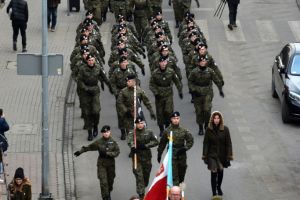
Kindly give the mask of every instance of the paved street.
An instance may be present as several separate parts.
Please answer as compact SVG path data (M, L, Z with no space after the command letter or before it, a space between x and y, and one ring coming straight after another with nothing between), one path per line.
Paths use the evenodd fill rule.
M285 200L298 199L300 194L300 163L299 159L300 147L299 123L283 124L281 120L280 103L271 97L271 68L275 55L279 53L283 45L289 42L300 41L300 14L295 0L271 0L241 1L238 12L238 28L234 31L228 31L228 8L226 7L220 20L212 16L219 0L207 1L200 0L201 8L197 10L194 1L192 10L195 14L197 21L208 40L209 51L219 65L225 80L225 99L220 98L215 87L213 110L218 110L224 113L225 123L230 127L233 144L234 160L231 167L225 171L223 184L224 198L234 200L238 199L247 200L259 199L276 200ZM70 84L70 92L66 94L70 75L68 63L70 53L73 49L76 27L84 15L84 11L66 16L66 0L58 8L58 25L56 33L49 33L49 52L64 53L64 75L60 77L49 77L49 102L50 162L50 191L56 199L73 199L88 200L101 199L99 184L96 173L97 152L88 152L74 159L72 153L88 143L80 114L74 83ZM16 55L12 50L12 32L10 22L5 12L6 7L1 10L0 21L2 25L0 41L0 107L4 108L5 115L12 129L7 134L10 145L7 158L10 179L17 167L23 166L26 174L32 179L34 199L36 199L41 189L41 97L41 81L39 77L25 76L17 76L15 67ZM186 200L209 199L211 195L210 182L210 173L201 159L203 137L197 135L198 129L195 119L194 107L190 102L186 79L184 75L184 100L177 99L177 91L174 92L176 110L180 111L183 125L192 132L195 140L194 146L188 153L188 168L186 178ZM128 199L135 191L135 180L131 168L131 161L128 157L129 149L126 143L119 139L120 135L117 125L114 97L106 89L103 93L101 90L101 119L99 128L108 123L112 128L113 136L120 145L121 152L116 161L117 175L112 196L115 200ZM29 53L41 51L41 31L40 2L28 0L30 15L28 30L28 47ZM110 38L110 29L114 23L113 15L109 14L108 21L101 26L102 39L106 49L106 62L109 56ZM174 37L178 33L174 26L173 10L164 2L163 10L164 18L168 21ZM148 87L150 71L146 68L146 76L142 78L141 86L151 98L153 104L154 98ZM183 74L185 74L181 51L178 45L178 41L176 36L173 45ZM148 126L158 135L159 131L155 121L151 121L149 113L145 110ZM153 149L153 166L150 181L158 168L156 160L157 150ZM66 97L67 102L65 116L63 110ZM21 44L19 39L19 49Z

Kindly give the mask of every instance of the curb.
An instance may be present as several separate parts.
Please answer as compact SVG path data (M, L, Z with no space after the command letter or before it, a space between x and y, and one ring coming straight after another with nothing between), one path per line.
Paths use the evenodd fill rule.
M75 83L70 76L66 93L65 101L64 105L63 130L63 146L62 150L63 160L64 182L65 189L65 200L74 200L76 199L75 192L76 191L75 186L75 177L73 159L73 148L72 144L73 134L72 128L73 130L73 124L74 110L75 100L76 88Z

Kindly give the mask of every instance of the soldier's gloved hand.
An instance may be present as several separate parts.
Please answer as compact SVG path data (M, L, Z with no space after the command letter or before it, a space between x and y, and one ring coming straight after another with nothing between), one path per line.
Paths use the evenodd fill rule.
M186 152L187 151L187 147L182 147L177 150L177 155L176 153L177 156L182 154Z
M144 145L146 144L139 144L137 148L143 150L148 148Z
M80 151L76 151L74 154L74 156L78 157L81 153Z
M183 93L181 91L179 94L180 99L183 99Z
M100 82L101 88L104 92L104 82L102 81Z
M225 96L225 95L222 89L220 89L219 93L222 98L226 97Z
M160 163L161 159L161 155L158 155L157 158L158 163Z
M131 154L136 154L137 152L137 148L133 147L131 147Z
M152 112L150 115L151 119L156 120L156 115Z
M143 67L141 70L142 75L145 76L145 69Z

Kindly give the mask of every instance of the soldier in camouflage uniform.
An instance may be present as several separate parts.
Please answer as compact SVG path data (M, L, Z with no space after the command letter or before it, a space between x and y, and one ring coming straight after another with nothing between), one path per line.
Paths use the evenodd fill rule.
M193 97L197 123L199 126L199 135L204 135L203 124L205 130L208 125L211 112L213 96L213 90L212 81L218 86L220 96L224 98L224 94L222 90L222 85L221 81L216 74L211 68L207 67L208 61L208 56L200 56L199 59L199 63L198 67L192 70L188 78L188 85L191 93Z
M101 5L101 4L100 0L86 0L85 6L86 10L88 10L93 11L94 19L97 23L100 26L102 23Z
M80 87L82 91L82 106L84 115L84 119L86 127L88 131L88 140L90 141L97 136L98 132L98 126L100 118L100 112L101 108L100 103L100 90L98 85L98 81L104 81L109 88L111 93L112 93L110 84L103 69L95 62L95 57L91 54L86 57L87 64L79 69L77 83L78 87Z
M173 84L174 82L178 90L179 96L182 100L183 96L182 91L182 84L180 80L173 69L167 67L167 61L165 57L161 57L159 60L159 68L154 70L154 71L150 79L149 87L150 89L153 93L155 97L156 110L157 116L157 123L159 127L161 135L165 127L169 127L170 121L169 123L169 118L172 113L174 108L173 97Z
M82 29L86 26L87 22L89 22L91 20L97 32L100 32L100 28L97 24L97 23L94 19L93 12L91 11L87 11L85 15L87 17L82 21L84 22L82 22L77 26L76 31L77 35L80 34L81 29Z
M162 16L162 12L160 11L156 13L155 18L155 19L158 24L159 25L161 26L165 33L167 35L170 42L171 44L172 42L172 35L167 21L163 20Z
M162 0L149 0L151 7L151 9L153 13L152 14L156 13L160 11L162 11Z
M127 16L127 0L110 0L110 2L111 8L115 16L116 23L119 19L120 14L121 15L123 16Z
M116 175L115 172L115 158L119 155L120 151L119 147L116 141L115 142L111 136L110 126L106 125L101 128L102 137L94 142L87 146L83 146L80 150L75 152L74 154L76 157L85 152L90 151L98 151L99 153L97 165L98 170L97 171L97 176L100 182L100 186L102 198L104 200L111 200L111 196L110 193L112 192L113 188L114 179Z
M152 13L149 3L150 0L134 0L134 12L133 10L134 16L134 24L138 33L138 40L142 42L142 38L144 30L148 23L148 18Z
M193 146L194 140L192 134L186 129L181 126L180 125L180 113L176 111L172 113L171 118L171 125L166 129L164 131L159 144L158 149L157 161L160 163L162 154L165 148L169 141L170 132L172 131L173 135L173 140L172 159L173 181L173 185L179 186L180 183L184 182L187 166L187 156L186 151L187 151Z
M152 107L151 103L144 90L143 90L138 86L136 86L136 78L136 77L131 75L127 77L127 87L121 90L118 97L117 102L117 109L121 116L122 116L122 120L124 121L125 130L128 135L129 131L133 129L134 119L133 120L134 114L134 88L136 87L136 95L137 101L142 101L150 113L151 119L156 120L156 116L152 108Z
M115 24L114 24L111 31L112 35L116 35L118 33L118 29L120 26L124 26L128 28L129 30L130 28L130 32L136 37L138 37L138 34L135 27L133 25L126 21L125 17L123 15L119 15L118 18L117 22L119 23Z
M143 118L139 117L137 117L135 121L136 127L135 131L136 137L136 145L135 147L134 140L134 132L130 130L128 137L128 144L131 149L131 153L137 155L137 165L135 170L134 165L133 166L133 172L135 176L136 180L136 190L139 195L139 196L142 200L144 197L145 192L145 188L148 186L150 174L152 168L152 164L151 161L152 157L151 148L156 146L158 145L158 141L152 130L148 129L145 128L145 123ZM134 156L132 156L133 157L132 159L134 164Z

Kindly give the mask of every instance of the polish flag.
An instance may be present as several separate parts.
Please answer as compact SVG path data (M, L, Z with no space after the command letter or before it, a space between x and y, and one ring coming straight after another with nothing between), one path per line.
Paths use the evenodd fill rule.
M167 171L169 157L168 154L169 151L168 151L165 156L162 164L161 164L159 169L150 187L148 192L144 198L144 200L167 200L167 181L168 169Z

